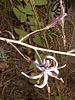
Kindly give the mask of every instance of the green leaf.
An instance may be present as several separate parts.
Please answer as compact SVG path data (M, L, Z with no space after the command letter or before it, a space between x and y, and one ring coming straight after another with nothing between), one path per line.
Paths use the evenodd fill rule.
M26 14L21 14L21 20L19 21L23 22L26 22L27 19Z
M55 100L61 100L61 97L60 96L56 96Z
M28 16L29 21L27 22L29 25L32 31L35 31L37 29L38 25L38 24L35 17L33 16Z
M36 44L40 46L44 46L44 40L41 36L37 35L36 35L34 39L33 37L33 40Z
M47 0L33 0L34 4L38 6L45 5L47 4Z
M25 3L28 4L28 1L30 0L24 0Z
M37 83L38 79L32 80L34 79L30 79L29 82L33 84ZM31 76L35 76L35 73L33 72L32 71Z
M41 62L37 54L35 53L34 57L36 61L37 60L41 65ZM40 55L42 62L44 61L44 56L45 55L41 54Z
M18 10L22 13L25 13L25 7L24 7L21 5L17 5Z
M31 6L29 2L25 7L25 13L28 15L33 15L32 7Z
M13 7L13 9L14 13L18 20L20 20L20 22L26 22L27 18L25 13L21 12L20 10L15 7ZM22 8L21 7L21 9L22 9Z
M27 35L27 32L20 28L14 28L15 32L19 35L19 39L20 39L26 35Z
M32 62L29 67L29 70L33 69L35 66Z
M32 84L36 84L37 82L37 80L30 80L28 81Z
M31 3L26 3L28 4L23 7L22 5L17 5L17 7L19 10L20 11L23 13L30 15L34 14L33 13L32 8L30 4Z

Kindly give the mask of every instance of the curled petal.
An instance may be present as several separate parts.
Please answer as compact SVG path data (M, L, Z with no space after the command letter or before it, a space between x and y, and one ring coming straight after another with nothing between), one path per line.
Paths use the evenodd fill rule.
M54 68L54 72L58 74L57 75L59 74L59 70L56 68Z
M38 75L34 76L30 76L26 74L23 72L20 73L22 74L28 78L33 79L37 79L42 77L44 75L42 73Z
M46 59L45 58L43 64L47 66L51 66L51 64L50 60Z
M53 71L54 72L58 75L59 74L59 70L55 67L52 67L46 70L49 72Z
M57 79L57 80L62 81L63 81L62 78L57 78L59 77L55 74L51 72L47 72L49 76L50 76Z
M57 68L57 69L61 69L65 67L66 65L66 64L62 66Z
M55 67L58 67L58 63L56 59L52 56L49 56L49 55L45 58L50 59L51 59L56 63Z
M34 62L34 63L39 70L42 71L44 70L40 67L38 66L40 65L37 60Z
M51 72L47 72L49 76L53 77L57 79L58 77L56 73Z
M48 79L48 75L45 71L44 73L44 79L43 84L39 85L35 84L34 86L40 88L42 88L47 85Z
M63 84L64 82L64 81L61 77L60 80Z

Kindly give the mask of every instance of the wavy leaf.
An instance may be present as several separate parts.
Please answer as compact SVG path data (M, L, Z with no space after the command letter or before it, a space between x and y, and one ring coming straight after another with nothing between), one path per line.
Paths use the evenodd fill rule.
M38 6L45 5L47 4L47 0L33 0L34 3L36 3L34 4Z

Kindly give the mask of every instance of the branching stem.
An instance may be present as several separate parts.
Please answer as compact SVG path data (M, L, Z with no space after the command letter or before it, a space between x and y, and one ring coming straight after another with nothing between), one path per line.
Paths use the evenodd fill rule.
M8 43L12 43L17 44L30 48L34 50L45 52L48 52L58 54L69 56L75 56L75 54L73 53L68 52L64 52L53 50L46 49L34 46L27 44L17 40L8 39L6 38L0 37L0 40L5 41Z

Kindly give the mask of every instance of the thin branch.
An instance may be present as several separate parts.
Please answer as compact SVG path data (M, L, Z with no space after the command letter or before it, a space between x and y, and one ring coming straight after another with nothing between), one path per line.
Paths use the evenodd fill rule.
M27 57L24 56L21 52L15 45L10 42L9 44L14 47L19 54L26 60L28 61Z
M64 19L65 15L66 17L67 15L65 12L64 14L59 16L49 24L45 27L34 31L30 33L21 39L20 40L21 42L28 37L38 32L39 32L50 29L51 28L58 24L58 22L59 22Z
M33 34L37 33L38 32L42 32L40 31L46 30L46 26L45 28L39 29L30 33L21 39L19 40L22 41Z
M13 39L15 39L14 35L12 34L13 33L7 30L3 30L5 31L0 31L0 33L4 33L5 32L9 34L12 38Z
M68 52L64 52L53 50L46 49L34 46L27 44L17 40L8 39L6 38L0 37L0 40L5 41L8 43L12 43L17 44L30 48L34 50L40 51L53 53L58 54L70 56L75 56L75 54L73 53Z

